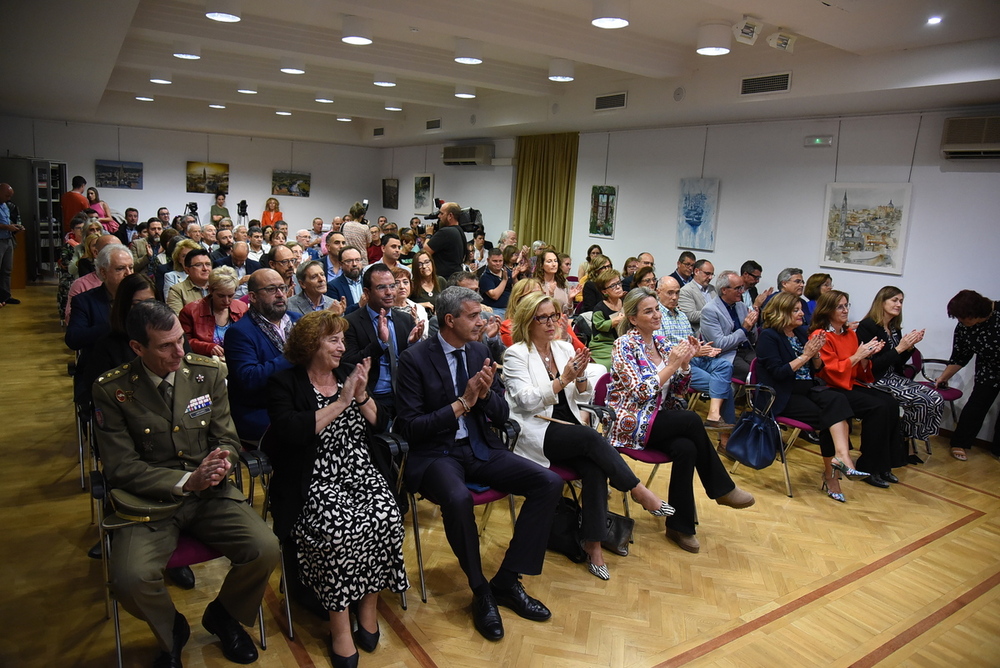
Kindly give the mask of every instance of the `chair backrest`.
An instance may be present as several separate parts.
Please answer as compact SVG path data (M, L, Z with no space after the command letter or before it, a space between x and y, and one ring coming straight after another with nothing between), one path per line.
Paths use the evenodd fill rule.
M906 378L913 380L917 374L921 372L923 365L923 358L918 348L913 347L912 354L907 364L903 368L902 373Z
M757 359L755 357L750 364L748 376L748 382L751 384L757 384L757 371L756 367L757 363Z
M598 380L595 386L594 395L594 404L601 406L605 406L606 402L608 387L611 381L611 373L604 373Z

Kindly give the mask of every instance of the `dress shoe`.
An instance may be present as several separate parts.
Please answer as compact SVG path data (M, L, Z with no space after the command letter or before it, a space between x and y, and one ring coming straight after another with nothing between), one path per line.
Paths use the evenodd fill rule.
M373 652L377 647L380 637L380 630L378 626L373 634L362 627L359 618L357 630L353 634L355 643L359 648L369 653Z
M102 557L101 541L97 541L88 551L87 556L92 559L100 560Z
M719 430L732 430L735 426L734 424L728 423L721 419L717 420L705 420L704 425L706 429Z
M590 573L602 580L606 581L610 580L610 574L606 564L598 565L591 563L588 556L587 566Z
M188 565L183 567L173 568L166 569L166 573L169 578L174 584L183 589L190 590L195 587L195 577L192 570Z
M495 598L491 593L478 596L474 596L472 607L473 619L476 630L487 640L498 641L504 637L504 631L502 621Z
M735 486L730 492L716 499L717 504L728 506L737 509L747 508L755 504L755 499L752 494Z
M660 506L656 509L647 511L652 515L656 517L666 517L671 516L675 513L675 509L665 501L661 501Z
M204 628L211 633L219 637L223 654L226 658L235 663L244 664L254 663L258 657L256 646L239 621L233 618L219 601L215 600L207 606L202 621Z
M170 652L163 651L156 658L153 663L153 668L182 668L181 656L182 650L189 638L190 634L189 624L184 616L175 611L175 618L173 628L173 646Z
M685 534L667 527L666 530L666 537L677 544L683 550L693 553L698 553L700 550L700 544L694 535Z
M496 586L492 580L489 586L498 605L508 607L521 617L534 621L547 621L551 616L550 610L538 600L527 595L522 585L517 580L510 588L503 588Z
M879 474L879 477L888 482L893 484L897 484L900 482L898 477L894 475L891 471L887 471Z
M333 649L333 641L332 636L328 636L327 639L328 649L331 661L332 668L356 668L359 664L359 652L355 651L353 655L346 657L336 654Z
M7 299L5 303L9 305L16 305L21 304L21 301L18 299L12 297Z
M886 488L890 487L889 481L883 480L879 475L873 474L863 479L863 481L870 485L881 488Z

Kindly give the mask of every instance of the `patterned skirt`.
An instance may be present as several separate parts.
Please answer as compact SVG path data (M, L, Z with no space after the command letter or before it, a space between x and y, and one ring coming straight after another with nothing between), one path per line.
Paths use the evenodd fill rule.
M900 375L891 370L876 382L874 386L887 390L897 399L903 412L900 425L904 437L920 440L927 440L937 433L942 417L944 403L939 393L932 389Z

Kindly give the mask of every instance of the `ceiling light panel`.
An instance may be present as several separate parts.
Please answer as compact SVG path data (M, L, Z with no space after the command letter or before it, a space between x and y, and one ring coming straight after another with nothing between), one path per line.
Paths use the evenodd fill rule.
M209 0L206 4L206 17L212 20L225 23L233 23L241 21L241 4L239 0Z
M342 41L348 44L355 45L368 45L373 42L372 20L363 17L347 15L343 18Z
M594 0L592 24L596 27L604 29L619 29L629 26L629 0Z

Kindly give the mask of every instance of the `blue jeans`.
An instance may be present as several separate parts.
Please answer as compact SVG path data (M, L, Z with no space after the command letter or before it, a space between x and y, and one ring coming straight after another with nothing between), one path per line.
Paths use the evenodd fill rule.
M719 358L703 357L697 357L691 360L691 387L702 392L707 391L711 399L723 399L721 410L721 416L724 421L731 424L735 424L735 405L731 383L733 367L731 362Z

